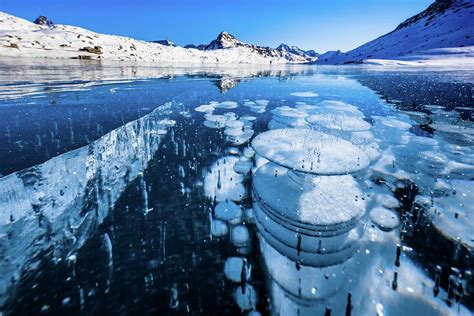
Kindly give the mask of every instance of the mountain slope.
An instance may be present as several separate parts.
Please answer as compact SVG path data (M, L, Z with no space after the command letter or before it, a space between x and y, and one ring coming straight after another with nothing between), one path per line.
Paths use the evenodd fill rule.
M376 59L407 60L419 60L437 58L460 57L470 57L474 56L474 41L474 2L470 0L437 0L425 10L403 22L393 31L346 53L336 52L329 52L319 57L318 63L327 64L359 63L365 60Z
M169 46L120 36L101 34L77 27L65 25L38 25L2 12L0 12L0 57L33 57L79 59L107 60L141 62L149 62L191 64L246 64L297 63L308 62L305 58L292 54L285 54L268 48L242 43L227 33L221 33L222 37L232 37L235 41L231 47L212 49L212 46L204 51L196 49ZM214 42L218 43L223 39L218 37Z

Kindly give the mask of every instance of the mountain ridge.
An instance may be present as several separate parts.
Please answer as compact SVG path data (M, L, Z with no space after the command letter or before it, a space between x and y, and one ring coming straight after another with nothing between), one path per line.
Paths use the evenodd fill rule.
M331 51L320 55L316 63L321 64L339 64L366 63L371 60L398 60L405 61L416 60L420 61L441 58L474 57L474 38L470 35L474 33L474 2L464 0L437 0L426 9L400 23L394 30L345 53L338 51Z
M79 27L57 24L52 25L47 23L48 18L42 16L40 23L36 24L0 11L0 57L16 57L103 60L142 62L154 62L175 64L267 64L304 63L315 59L290 53L283 52L267 47L244 43L228 33L223 32L203 50L192 47L185 48L177 46L168 40L149 42L121 36L96 33Z

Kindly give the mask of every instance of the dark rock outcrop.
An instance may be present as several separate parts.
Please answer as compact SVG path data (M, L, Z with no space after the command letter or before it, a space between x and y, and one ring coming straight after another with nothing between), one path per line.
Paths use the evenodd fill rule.
M34 23L38 25L42 25L50 27L54 27L55 25L53 21L44 16L40 16L34 20Z

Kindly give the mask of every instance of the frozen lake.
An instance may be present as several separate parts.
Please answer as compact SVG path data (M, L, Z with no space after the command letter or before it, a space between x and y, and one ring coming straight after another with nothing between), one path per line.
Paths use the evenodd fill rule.
M95 63L26 61L19 67L14 60L1 60L0 73L0 314L149 314L344 315L470 315L474 309L474 129L474 72L443 69L291 66L276 68L177 68Z

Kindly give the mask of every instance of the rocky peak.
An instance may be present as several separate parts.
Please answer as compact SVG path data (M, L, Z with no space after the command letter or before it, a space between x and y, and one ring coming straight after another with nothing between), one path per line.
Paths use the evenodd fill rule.
M318 54L313 50L309 50L307 51L303 50L296 46L292 46L282 43L276 49L276 50L281 52L288 53L304 57L310 58L314 58L318 57Z
M55 26L53 21L44 16L40 16L34 20L34 23L38 25L42 25L50 27L54 27Z
M153 41L151 42L156 43L166 46L176 47L177 45L171 41L166 39L167 40L159 40Z
M242 46L246 46L245 44L232 35L228 33L223 31L218 35L216 39L211 42L206 48L206 50L213 50L218 49L235 47Z

